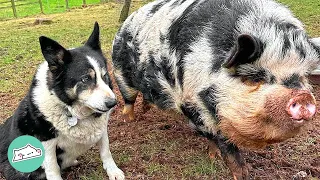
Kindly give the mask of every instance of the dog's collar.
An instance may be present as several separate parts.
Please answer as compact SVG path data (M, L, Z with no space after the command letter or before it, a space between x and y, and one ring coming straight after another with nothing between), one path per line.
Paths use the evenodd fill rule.
M77 125L78 121L78 117L75 116L77 115L73 115L70 110L69 107L68 107L66 111L67 111L66 116L67 114L67 121L68 125L72 127L76 125Z
M77 125L77 124L80 119L81 118L76 117L78 116L74 114L71 112L71 107L67 107L69 108L66 108L66 113L68 120L67 118L68 125L72 127ZM100 117L103 114L101 113L95 112L90 115L91 116L92 116L96 118Z

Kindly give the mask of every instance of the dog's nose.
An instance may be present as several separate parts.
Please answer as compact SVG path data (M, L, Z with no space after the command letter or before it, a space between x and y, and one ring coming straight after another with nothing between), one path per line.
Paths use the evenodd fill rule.
M117 100L114 98L109 98L105 103L106 107L110 109L114 107L117 103Z

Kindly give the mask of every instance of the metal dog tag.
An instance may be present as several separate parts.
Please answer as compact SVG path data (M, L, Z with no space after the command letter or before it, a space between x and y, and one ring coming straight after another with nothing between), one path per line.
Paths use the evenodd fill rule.
M76 117L72 116L73 117L68 117L68 124L72 127L76 125L78 121L78 119Z
M71 110L72 110L71 107L69 107L67 108L67 112L68 120L67 118L68 125L72 127L76 125L77 125L78 119L78 118L72 115Z

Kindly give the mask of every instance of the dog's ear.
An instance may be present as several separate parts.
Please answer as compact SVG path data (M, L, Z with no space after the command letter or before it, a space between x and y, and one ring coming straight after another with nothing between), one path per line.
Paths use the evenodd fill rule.
M101 49L99 36L100 32L99 30L99 26L97 22L95 22L93 31L88 40L86 43L86 45L90 47L95 50L99 50Z
M235 67L241 64L250 63L254 62L261 54L262 53L263 45L261 41L257 38L251 35L247 34L242 34L238 36L237 40L230 56L224 64L224 67L228 68Z
M63 47L57 42L47 37L43 36L42 35L39 39L42 52L43 55L45 59L48 63L50 71L54 73L62 70L64 65L69 63L70 61L71 63L71 54Z

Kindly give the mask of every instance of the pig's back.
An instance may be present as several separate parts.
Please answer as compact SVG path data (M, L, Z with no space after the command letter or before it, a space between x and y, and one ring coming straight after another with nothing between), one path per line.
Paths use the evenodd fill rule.
M178 107L187 99L196 98L194 95L214 84L220 85L227 75L223 72L221 67L233 46L238 35L242 33L248 33L268 41L268 33L263 33L268 30L266 23L275 23L271 21L287 21L301 28L301 23L292 16L289 10L272 1L266 0L164 0L153 2L141 8L135 12L126 20L115 38L113 50L113 61L116 69L125 69L130 72L128 81L140 90L151 101L156 103L165 102L160 104L164 107ZM150 91L160 91L150 95ZM165 98L156 98L164 95Z

